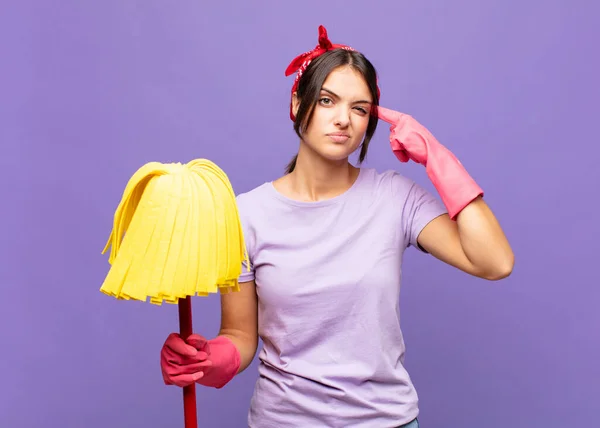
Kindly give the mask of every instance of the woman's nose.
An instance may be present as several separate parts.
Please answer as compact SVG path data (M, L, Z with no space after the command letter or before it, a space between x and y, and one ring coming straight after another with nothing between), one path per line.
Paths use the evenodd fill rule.
M348 126L350 119L350 109L349 109L345 107L339 107L337 110L336 118L335 119L335 123L337 126L344 127Z

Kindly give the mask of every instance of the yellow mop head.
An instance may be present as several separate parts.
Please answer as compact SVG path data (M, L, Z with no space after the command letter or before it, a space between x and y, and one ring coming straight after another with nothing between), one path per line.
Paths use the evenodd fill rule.
M209 293L239 291L238 281L243 261L249 262L234 193L227 176L217 165L207 159L196 159L187 164L150 162L140 168L128 182L121 201L115 213L113 228L103 253L111 247L109 261L111 267L100 290L105 294L121 299L146 301L149 296L151 303L160 305L164 301L177 304L179 299L194 295L205 296Z

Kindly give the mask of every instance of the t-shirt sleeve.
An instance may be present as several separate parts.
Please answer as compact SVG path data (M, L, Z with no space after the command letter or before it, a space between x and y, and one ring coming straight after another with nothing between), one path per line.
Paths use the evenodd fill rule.
M393 196L396 201L399 199L404 201L401 218L401 226L405 234L405 241L408 247L410 245L427 254L426 250L418 245L417 239L424 227L434 219L448 212L442 202L426 189L415 182L395 172L392 178L392 188Z
M250 261L250 267L244 259L242 262L241 274L238 278L238 282L241 283L251 281L255 279L255 276L253 266L253 252L255 239L250 223L248 206L246 205L244 195L238 195L236 199L243 234L248 257Z

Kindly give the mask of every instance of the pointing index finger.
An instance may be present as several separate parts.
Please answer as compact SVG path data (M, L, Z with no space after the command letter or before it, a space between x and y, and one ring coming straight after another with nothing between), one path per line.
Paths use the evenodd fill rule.
M387 122L390 124L394 124L398 122L401 118L403 115L402 113L389 109L380 106L377 107L378 118Z

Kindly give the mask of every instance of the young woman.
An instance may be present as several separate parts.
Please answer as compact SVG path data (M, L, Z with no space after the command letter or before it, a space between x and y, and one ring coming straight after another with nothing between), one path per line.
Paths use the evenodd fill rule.
M410 245L472 275L494 281L510 275L514 255L493 213L482 199L483 193L458 160L412 117L378 106L379 98L376 70L360 52L330 42L322 26L318 47L294 59L286 74L298 72L292 91L290 114L300 141L298 153L282 177L236 197L252 266L243 266L240 292L222 295L222 321L219 335L210 341L196 334L184 341L176 334L169 335L162 350L161 363L165 383L181 386L193 383L220 388L249 366L255 355L259 337L263 340L257 381L248 418L249 427L363 427L367 428L418 427L418 396L403 363L405 348L400 324L399 301L403 252ZM360 149L359 162L364 159L379 118L391 124L390 146L400 162L414 161L424 165L443 202L398 172L358 168L349 163L349 156Z

